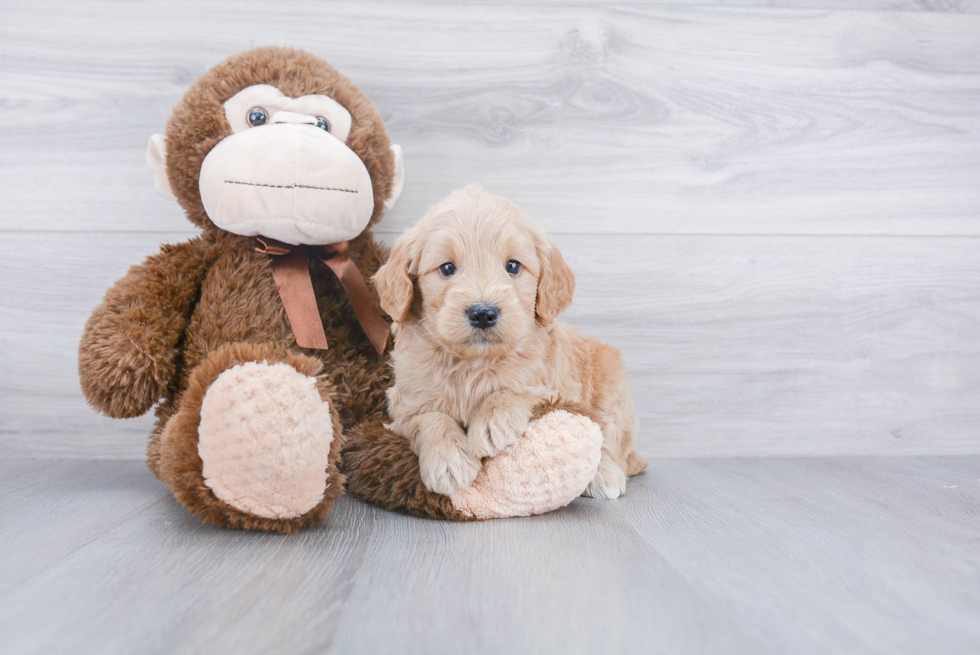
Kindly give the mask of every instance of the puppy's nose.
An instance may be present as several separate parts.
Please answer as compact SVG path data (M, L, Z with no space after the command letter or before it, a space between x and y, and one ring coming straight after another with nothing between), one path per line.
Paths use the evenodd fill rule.
M487 329L494 326L498 320L499 310L497 306L489 303L478 303L467 308L467 318L472 326L481 329Z

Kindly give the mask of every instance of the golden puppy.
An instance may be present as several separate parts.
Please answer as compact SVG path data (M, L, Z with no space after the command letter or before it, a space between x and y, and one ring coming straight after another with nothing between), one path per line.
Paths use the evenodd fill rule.
M617 350L553 320L571 304L575 278L552 240L511 202L471 186L447 196L395 242L389 260L374 277L382 307L393 319L395 384L388 390L390 429L407 438L419 458L422 480L429 489L447 495L473 483L483 458L495 456L521 436L531 420L533 408L546 399L588 407L604 433L599 469L584 495L617 499L625 490L627 477L643 470L647 462L632 449L637 424L625 369Z

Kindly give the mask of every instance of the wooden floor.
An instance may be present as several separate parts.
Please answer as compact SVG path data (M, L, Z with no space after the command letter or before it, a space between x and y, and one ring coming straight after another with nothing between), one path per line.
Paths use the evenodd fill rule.
M206 527L188 515L138 461L0 461L0 653L422 653L851 653L976 655L980 642L980 457L922 458L656 459L619 502L580 499L564 510L543 517L454 525L393 515L344 497L326 525L295 537L223 531Z

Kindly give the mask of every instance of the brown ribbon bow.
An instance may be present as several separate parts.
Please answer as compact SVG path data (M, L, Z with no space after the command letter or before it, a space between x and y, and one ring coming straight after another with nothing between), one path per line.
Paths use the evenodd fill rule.
M349 241L322 246L295 246L265 237L257 237L256 251L269 255L272 263L272 272L297 343L301 348L328 349L324 328L317 306L305 250L308 250L331 269L338 278L346 293L359 323L378 353L382 355L387 345L389 328L374 300L361 273L349 256Z

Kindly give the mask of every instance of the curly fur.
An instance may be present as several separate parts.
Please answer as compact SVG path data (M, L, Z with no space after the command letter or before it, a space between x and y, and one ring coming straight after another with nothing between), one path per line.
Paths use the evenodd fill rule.
M383 307L393 316L395 381L388 394L392 430L406 437L419 458L422 478L431 489L450 495L472 484L481 468L481 458L493 457L521 438L537 400L552 397L566 399L594 408L602 431L602 458L586 495L616 498L625 492L627 477L646 465L632 447L637 423L628 384L628 373L616 348L581 335L556 319L572 302L575 279L555 243L514 204L475 187L465 187L442 200L394 243L391 258L375 277ZM495 314L493 326L476 327L467 316L474 306L493 306ZM454 266L450 274L442 272L447 261Z

